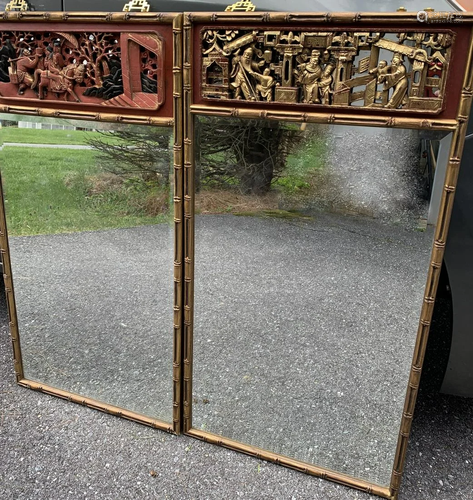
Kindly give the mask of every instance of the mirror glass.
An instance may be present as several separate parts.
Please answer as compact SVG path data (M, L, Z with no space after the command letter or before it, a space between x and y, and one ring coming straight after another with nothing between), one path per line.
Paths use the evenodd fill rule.
M428 213L432 192L439 199L444 172L426 171L419 131L295 124L279 122L201 117L196 122L196 221L193 427L384 486L389 486L432 246L436 214Z
M42 118L29 116L1 115L1 165L14 287L25 378L168 422L172 422L173 256L174 238L172 196L172 129Z

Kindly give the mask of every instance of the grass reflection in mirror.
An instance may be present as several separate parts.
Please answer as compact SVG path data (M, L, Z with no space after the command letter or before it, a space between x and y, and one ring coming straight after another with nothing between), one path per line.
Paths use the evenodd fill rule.
M48 234L129 227L170 221L169 210L169 187L149 177L144 177L137 172L118 174L105 170L99 151L89 144L91 140L104 135L93 131L19 129L15 127L6 127L2 129L3 147L3 179L10 236ZM132 137L128 144L118 146L118 139L109 134L106 139L112 146L133 148ZM39 147L47 144L55 147Z
M173 207L172 130L158 127L139 127L120 123L90 122L15 115L0 115L1 164L9 241L9 249L15 293L16 321L20 339L24 378L37 383L131 411L161 421L167 429L172 421L173 297L173 244L174 240ZM148 167L156 167L156 173L115 169L128 166L127 159L141 154ZM99 142L105 145L105 150L94 146Z

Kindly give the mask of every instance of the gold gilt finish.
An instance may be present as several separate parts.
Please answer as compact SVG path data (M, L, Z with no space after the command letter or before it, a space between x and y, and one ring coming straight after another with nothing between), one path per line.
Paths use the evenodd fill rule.
M106 13L86 12L55 12L33 11L6 11L0 13L0 20L3 21L39 22L37 23L52 22L61 22L65 21L72 22L87 22L103 24L107 24L116 22L143 23L155 22L159 24L171 24L176 17L175 13L128 12L110 12Z
M423 363L435 301L436 294L444 253L459 171L470 110L472 105L473 97L473 30L470 39L470 47L466 59L468 63L464 76L460 101L457 113L457 128L453 133L444 187L434 241L430 267L427 282L411 370L405 402L391 481L391 492L395 498L398 494L403 470L407 447L420 380Z
M1 201L0 208L1 212L0 217L0 250L3 269L3 274L5 289L7 309L9 321L9 327L12 341L14 368L16 380L19 384L23 380L24 376L21 352L19 341L19 336L17 323L16 308L11 269L11 265L9 247L6 224L3 186L0 177L0 193Z
M126 30L131 23L173 23L173 118L105 112L54 110L30 105L0 106L0 112L65 118L167 126L174 126L174 211L175 233L174 266L174 299L173 420L172 425L103 403L25 379L22 364L2 194L0 225L0 242L17 381L21 385L170 432L184 432L199 439L226 447L387 498L396 499L398 494L436 292L473 92L473 51L471 39L460 101L455 118L436 118L445 103L445 85L447 72L452 71L451 24L439 24L421 38L416 15L401 11L391 15L372 13L278 13L222 12L180 15L128 12L104 14L82 13L8 12L1 14L3 21L41 23L46 21L65 22L122 23ZM453 131L453 136L437 228L390 486L383 487L333 471L192 428L192 392L194 277L194 114L288 121ZM353 49L361 39L367 54L354 66ZM205 24L198 47L193 46L194 22ZM197 87L205 103L193 104L193 92ZM384 62L374 55L384 48L391 56ZM409 62L418 69L419 78L405 72ZM428 75L429 69L442 62L439 75ZM463 22L473 23L473 13L463 13ZM279 24L273 29L262 29L257 23ZM390 30L396 37L395 42L380 35ZM220 25L219 21L233 24L232 33ZM337 30L337 25L354 25L353 29ZM364 113L359 113L354 103L362 103ZM307 28L309 24L318 25L317 32ZM405 79L415 83L405 90ZM201 66L192 71L196 60L201 61ZM193 78L202 79L201 88ZM362 77L355 86L351 80ZM395 27L406 26L404 33ZM383 24L383 30L375 28L377 24ZM417 84L418 94L411 93ZM465 58L459 53L457 60Z
M151 22L172 25L173 39L173 117L165 117L144 115L127 115L125 108L115 113L41 108L29 105L21 106L0 106L0 112L68 119L73 119L104 122L115 122L142 125L173 127L174 137L174 232L175 236L174 253L174 320L173 385L173 420L172 424L155 419L90 398L58 389L38 382L25 379L23 369L12 275L3 197L3 192L0 184L0 250L2 257L9 323L14 355L14 365L16 378L19 385L58 397L172 433L181 433L181 323L183 276L183 236L182 219L183 205L182 201L183 181L182 114L183 110L182 95L182 15L168 14L126 14L50 13L28 12L19 17L21 13L7 13L3 14L3 20L14 21L11 26L19 27L18 20L40 21L51 20L63 21L66 14L71 21L89 21L94 23L123 22L122 28L125 32L136 22Z
M131 0L131 1L124 5L123 9L121 9L125 12L149 12L150 8L150 7L149 3L145 0Z
M324 14L292 13L186 14L184 24L184 99L186 112L184 119L184 156L185 184L184 188L185 250L184 400L184 432L191 436L310 474L393 500L397 499L432 314L443 255L473 91L473 55L471 31L469 44L468 65L465 72L461 100L454 120L424 116L441 109L445 88L446 73L450 58L451 35L446 23L436 27L442 29L425 35L409 29L408 25L420 26L415 15L401 11L391 15L372 13L328 13ZM320 123L453 131L453 137L423 305L390 485L385 487L286 457L192 427L193 301L194 251L195 238L193 222L194 214L193 172L194 152L194 118L196 114L205 115ZM359 99L372 110L369 114L356 112L354 105L348 113L338 113L334 101L348 81L337 79L336 68L351 60L355 38L363 33L370 49L367 59L356 66L345 65L349 81L362 75L363 93L345 100L344 107ZM396 42L377 35L383 31L358 29L330 33L329 25L336 22L359 25L363 21L371 23L406 25L405 33L397 32ZM416 93L405 91L401 79L413 77L400 69L408 59L419 72ZM297 22L327 24L327 31L314 32L297 30ZM434 87L426 66L435 67L441 61L443 70ZM266 30L251 27L251 23L285 23L284 29ZM203 23L199 46L193 46L193 23ZM377 53L382 47L392 54L391 61L380 62ZM200 74L201 82L193 81L192 63L198 59L203 62L195 74ZM307 33L319 39L314 48L301 43ZM290 81L293 85L291 97L285 99L282 85ZM205 103L194 104L191 99L197 86ZM303 112L296 110L299 104L313 104L313 110ZM368 95L367 89L371 82L384 88ZM300 45L306 49L306 59L297 59ZM471 24L473 15L466 12L463 19ZM409 109L411 116L403 116L398 110ZM339 45L329 45L335 36L339 37ZM283 71L285 48L288 71ZM233 23L231 27L217 25L224 22ZM347 59L339 54L346 48ZM324 89L325 82L329 80L328 93ZM268 102L274 103L273 107L263 106ZM253 104L243 106L245 101ZM421 60L415 58L422 53Z
M11 0L5 7L5 11L28 11L29 9L29 5L27 1L25 0Z
M282 104L293 104L298 103L329 106L356 106L375 108L432 111L439 111L442 107L453 39L451 32L411 32L385 33L373 31L327 31L323 32L290 30L219 30L207 29L202 34L202 98L217 99L276 102ZM387 61L379 56L382 49L390 55ZM388 40L387 35L395 36L397 41ZM406 70L409 63L412 68L411 72Z
M173 351L174 355L173 366L173 429L175 433L180 434L182 430L181 416L182 406L182 350L183 298L183 278L184 274L183 265L184 244L183 239L184 230L183 225L183 213L184 209L183 202L183 164L184 160L183 141L183 103L182 50L183 45L182 30L183 18L180 14L174 19L173 26L173 81L174 147L174 223L175 227L174 262L174 342Z
M242 0L228 6L225 10L225 11L230 12L251 12L255 11L256 7L250 0Z
M183 409L182 414L183 432L188 432L192 426L192 378L193 348L193 319L194 297L194 251L195 247L194 232L194 147L193 139L194 129L194 118L189 111L192 103L192 50L191 39L192 33L190 23L184 21L183 30L183 101L184 105L183 122L184 168L184 189L183 194L184 206L184 315L182 344L183 348L183 376Z
M392 117L380 116L363 116L356 114L323 113L311 112L303 112L284 110L261 110L255 111L250 109L222 106L210 106L193 104L190 111L194 114L205 114L211 116L220 116L235 117L253 119L264 119L292 121L302 123L317 123L334 125L371 126L377 127L419 129L452 131L456 129L457 121L448 119L435 119L405 118L401 116Z

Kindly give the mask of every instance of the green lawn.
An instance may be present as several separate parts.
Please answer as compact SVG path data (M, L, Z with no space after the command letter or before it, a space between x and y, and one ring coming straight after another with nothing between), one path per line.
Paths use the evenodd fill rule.
M325 136L313 136L306 140L287 157L286 167L283 174L277 179L273 183L280 191L288 195L299 195L310 194L310 191L313 186L314 177L324 168L326 152Z
M148 205L152 205L154 201L164 197L163 205L167 204L168 195L156 187L132 179L111 181L97 166L96 153L92 150L52 149L11 147L5 146L0 156L8 229L10 236L23 235L46 234L126 227L164 222L170 220L169 210L164 207L158 215L149 215Z
M92 149L42 148L14 147L5 146L0 153L0 165L3 179L8 227L10 235L46 234L126 227L172 221L169 191L135 177L117 177L102 171L98 164L98 153ZM319 174L323 169L326 146L324 136L308 136L306 141L288 156L285 170L281 176L273 181L273 189L285 198L286 205L302 210L319 184ZM38 144L86 144L93 136L112 142L117 139L96 132L69 130L20 129L12 127L2 127L0 131L3 144L10 142ZM247 208L243 206L238 209L244 212Z
M91 131L71 130L57 130L35 129L11 127L2 127L0 130L0 141L2 144L7 143L41 144L76 145L87 145L87 141L93 138L100 138L108 142L113 143L113 137L104 136L98 132Z
M34 129L11 127L3 127L0 131L0 136L2 143L9 142L37 144L60 144L79 145L86 144L87 137L91 134L95 134L97 133L83 131L71 130L50 130Z

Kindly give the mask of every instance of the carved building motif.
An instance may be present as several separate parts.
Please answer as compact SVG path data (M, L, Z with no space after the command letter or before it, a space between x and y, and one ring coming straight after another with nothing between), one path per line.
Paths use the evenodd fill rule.
M0 99L4 98L49 100L60 100L108 106L158 109L164 100L163 49L163 40L156 33L70 32L42 32L13 31L2 32L0 40Z
M326 32L270 30L203 29L201 39L202 65L202 97L208 99L260 101L294 104L373 107L378 108L415 110L436 112L441 111L453 37L449 32L413 32L391 33L363 31Z

